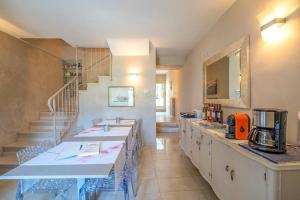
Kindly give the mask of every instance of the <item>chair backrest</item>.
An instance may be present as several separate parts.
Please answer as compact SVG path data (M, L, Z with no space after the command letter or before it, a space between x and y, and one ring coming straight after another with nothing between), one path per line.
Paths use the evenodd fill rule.
M16 153L17 157L18 163L21 164L35 157L53 147L54 147L54 143L50 140L46 140L36 145L26 147L26 148L21 150Z
M73 129L70 131L70 135L72 136L76 135L81 132L84 131L84 127L82 126L78 126L80 127L77 127Z
M95 126L103 120L100 118L96 118L92 120L93 127L94 126Z
M138 143L139 143L140 146L142 142L143 137L142 139L141 129L142 119L137 119L136 122L136 124L133 131L133 137L134 137L136 138Z

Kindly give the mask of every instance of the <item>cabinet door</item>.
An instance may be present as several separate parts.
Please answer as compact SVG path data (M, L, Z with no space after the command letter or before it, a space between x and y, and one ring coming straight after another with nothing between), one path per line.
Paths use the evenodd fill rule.
M193 164L199 169L200 163L199 164L200 158L199 160L200 155L200 151L198 150L200 150L199 139L200 141L199 137L199 133L198 129L194 129L193 133L192 148L192 159L191 159Z
M192 159L192 144L193 136L192 138L193 132L192 134L193 130L191 124L187 123L186 126L186 145L185 143L186 147L185 152L190 159Z
M180 119L180 144L181 148L185 151L186 145L186 134L185 121L184 119Z
M210 173L211 173L211 136L208 135L204 133L203 132L200 136L200 141L199 156L200 160L199 162L200 170L205 179L209 182L211 181Z
M253 160L250 159L242 155L238 152L234 151L232 155L234 158L234 166L232 170L234 170L233 176L233 180L236 190L234 191L235 197L234 199L252 200L255 199L267 199L266 194L267 189L266 176L266 168Z
M235 192L236 188L234 188L233 184L230 178L230 174L229 174L233 164L231 155L233 150L232 150L227 146L216 140L212 140L211 150L212 156L211 158L212 162L211 161L212 167L212 178L211 176L212 183L212 187L215 192L220 199L225 200L234 200L234 195L233 193Z

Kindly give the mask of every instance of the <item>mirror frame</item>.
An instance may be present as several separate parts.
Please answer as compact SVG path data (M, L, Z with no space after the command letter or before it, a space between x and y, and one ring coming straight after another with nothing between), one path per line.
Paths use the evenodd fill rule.
M204 62L203 69L203 99L204 103L213 103L220 104L224 107L245 108L250 108L251 100L250 75L249 48L250 39L249 36L246 36L235 42L226 48L222 51L213 56ZM241 49L241 86L240 91L241 89L241 95L240 99L208 99L207 96L207 77L206 75L207 71L207 67L211 64L228 55L238 49Z

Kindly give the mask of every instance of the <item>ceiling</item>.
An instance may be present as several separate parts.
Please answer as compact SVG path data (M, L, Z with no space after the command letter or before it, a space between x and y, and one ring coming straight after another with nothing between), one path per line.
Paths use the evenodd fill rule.
M194 46L217 21L221 16L232 4L236 0L90 0L86 1L78 0L25 0L0 0L0 27L3 31L7 31L16 36L21 37L54 38L61 38L72 45L76 45L84 47L107 47L106 39L111 38L133 39L136 38L148 38L158 50L158 55L186 55ZM9 30L2 29L9 28Z

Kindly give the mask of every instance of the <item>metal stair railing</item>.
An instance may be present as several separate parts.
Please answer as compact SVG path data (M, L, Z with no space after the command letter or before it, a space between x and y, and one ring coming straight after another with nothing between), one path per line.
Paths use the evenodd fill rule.
M76 76L51 96L48 100L48 107L51 114L53 120L53 124L52 129L54 140L56 144L61 142L62 137L70 130L73 124L76 120L79 112L79 96L78 81L78 77Z

